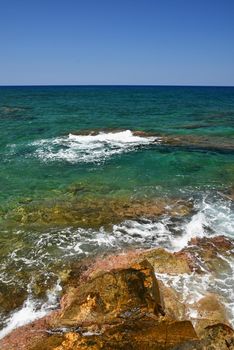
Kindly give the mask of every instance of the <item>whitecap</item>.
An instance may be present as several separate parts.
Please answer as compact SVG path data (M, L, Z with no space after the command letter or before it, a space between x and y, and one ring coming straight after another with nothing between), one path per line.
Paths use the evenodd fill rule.
M66 161L72 163L78 163L82 162L86 163L103 161L114 155L132 151L140 146L145 146L154 143L160 142L160 137L144 137L136 136L129 130L118 132L111 132L107 133L101 132L95 135L79 135L69 134L68 136L39 140L32 143L30 145L36 148L33 155L44 161Z

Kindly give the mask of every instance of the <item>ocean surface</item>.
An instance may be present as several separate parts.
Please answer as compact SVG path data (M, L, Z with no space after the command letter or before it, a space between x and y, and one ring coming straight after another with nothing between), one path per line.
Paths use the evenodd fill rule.
M0 319L0 336L7 334L10 330L45 314L56 307L64 276L74 262L85 257L109 251L119 251L128 247L145 248L161 246L174 251L184 248L192 237L224 235L234 240L234 87L184 87L70 86L48 87L0 87ZM180 291L187 286L195 296L214 290L223 297L229 313L230 320L234 320L234 302L233 298L234 280L234 266L230 256L228 263L229 268L225 276L218 276L215 281L208 276L200 281L191 281L191 276L180 279ZM108 213L111 207L120 212L136 203L140 206L153 201L165 203L165 212L149 219L132 214L130 220L118 220L118 215L112 220ZM167 209L173 204L181 203L193 208L182 215L171 215Z

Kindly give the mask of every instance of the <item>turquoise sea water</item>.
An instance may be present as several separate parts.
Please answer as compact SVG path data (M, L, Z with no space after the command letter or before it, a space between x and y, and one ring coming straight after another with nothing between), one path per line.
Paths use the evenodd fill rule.
M162 192L194 188L201 189L227 187L233 185L233 148L226 152L222 150L222 139L233 145L234 125L234 88L184 87L16 87L2 88L0 90L0 122L1 190L1 205L5 205L28 196L39 197L50 195L50 191L64 190L74 182L86 180L92 183L111 184L131 192L149 186ZM108 157L108 153L96 159L78 159L73 161L69 156L72 146L67 150L67 145L55 145L51 151L49 142L70 133L93 129L142 130L161 134L203 136L208 138L217 146L217 150L195 149L151 146L131 152L125 152ZM37 153L39 146L32 144L41 140L48 140L47 147L51 157L47 159L40 158ZM68 151L64 156L56 156L60 150ZM220 145L216 143L218 137Z
M0 201L0 237L1 287L2 295L14 293L16 284L25 295L21 303L29 297L36 299L33 284L37 274L42 286L59 283L56 268L66 267L72 259L108 249L119 249L126 245L153 247L160 244L170 248L175 240L174 232L182 232L177 247L182 247L191 236L214 234L234 235L232 194L234 186L234 88L218 87L93 87L62 87L0 87L0 182L1 186ZM70 207L76 202L91 200L123 199L138 200L165 198L181 199L193 202L194 212L185 218L176 221L164 216L149 224L129 223L119 223L121 230L116 226L108 231L96 227L85 228L67 224L60 225L54 220L49 220L49 225L42 224L32 216L41 208L50 208L62 203ZM3 326L9 321L9 310L2 308ZM30 307L36 312L38 306L43 314L48 305L41 309L42 301ZM31 215L30 224L23 217L24 210ZM144 131L146 134L136 135L134 131ZM164 142L169 136L174 142ZM46 297L39 295L38 299L44 301Z

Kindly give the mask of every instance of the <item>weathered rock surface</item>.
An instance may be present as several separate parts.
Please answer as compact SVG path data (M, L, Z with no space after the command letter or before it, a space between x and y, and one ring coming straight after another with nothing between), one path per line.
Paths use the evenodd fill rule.
M226 311L224 307L221 303L216 295L212 294L207 294L207 295L199 300L196 306L196 308L198 315L197 319L195 323L195 328L198 335L201 336L205 333L205 329L208 326L214 325L219 323L228 324Z
M229 326L219 323L217 324L213 325L205 328L203 337L199 340L185 342L172 348L172 350L234 350L234 332Z
M54 326L59 327L69 326L75 327L91 325L95 323L101 326L105 324L113 324L122 323L125 319L142 317L146 313L159 316L160 314L164 314L162 302L158 284L152 267L146 259L143 262L137 263L126 269L121 269L103 273L87 282L79 287L70 289L62 301L62 306L61 315L56 317Z
M225 270L228 271L230 267L225 258L226 257L234 256L234 245L233 241L229 240L224 236L218 236L210 238L206 237L198 238L199 237L194 238L189 242L187 247L180 252L181 258L185 253L184 258L188 258L190 265L198 272L210 271L217 274Z
M85 336L73 332L67 333L61 337L56 336L49 338L48 346L45 340L29 350L46 350L50 349L57 350L72 350L87 349L126 350L130 349L139 350L161 350L172 349L173 346L188 340L196 340L197 338L196 334L190 322L162 322L158 323L154 320L145 318L130 324L119 325L106 331L100 335L93 335ZM54 346L53 343L60 342L61 342L59 346Z

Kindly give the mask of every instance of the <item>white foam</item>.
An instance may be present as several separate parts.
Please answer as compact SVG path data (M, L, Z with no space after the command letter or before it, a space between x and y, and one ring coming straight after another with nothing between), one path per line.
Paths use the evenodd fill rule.
M43 317L50 311L55 308L58 304L58 295L61 290L61 287L58 281L53 290L47 292L47 298L46 302L45 302L40 305L39 301L32 299L30 294L27 299L24 303L22 307L11 315L7 321L7 326L0 330L0 339L4 338L7 335L13 330L19 327L23 326Z
M149 220L145 220L144 222L140 222L133 220L128 220L119 225L113 225L113 235L117 241L131 245L135 245L139 244L145 247L149 247L161 245L166 245L169 240L170 235L170 231L168 227L170 220L168 217L164 217L155 222Z
M178 292L178 297L180 302L186 305L186 318L192 319L192 320L197 318L197 311L194 304L197 302L209 292L213 290L214 279L211 274L199 275L195 273L189 274L180 274L176 275L162 274L156 273L156 277L160 280L168 287L172 288Z
M207 224L206 217L204 213L202 212L198 212L198 213L192 216L191 220L187 223L183 225L182 230L182 236L178 237L172 241L172 244L175 249L176 250L180 250L187 246L188 243L192 238L197 237L204 237L205 235L205 228Z
M129 130L118 132L114 132L106 133L102 132L96 135L78 135L70 134L67 136L50 139L45 139L33 142L30 146L36 146L36 149L34 153L37 157L44 161L53 161L64 160L71 163L84 162L100 162L114 155L132 151L137 147L146 145L157 142L160 142L160 138L156 137L144 137L136 136Z

